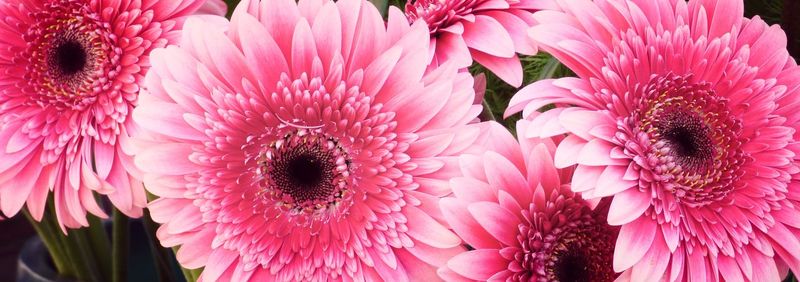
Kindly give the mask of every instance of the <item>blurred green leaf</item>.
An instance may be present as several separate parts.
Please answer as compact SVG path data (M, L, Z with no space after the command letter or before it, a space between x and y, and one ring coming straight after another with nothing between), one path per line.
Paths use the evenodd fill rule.
M745 10L745 17L751 18L757 15L769 24L776 24L780 23L781 17L783 10L783 0L744 0Z
M376 6L381 14L382 17L386 19L387 15L389 4L389 0L368 0L371 2Z
M227 11L226 18L230 19L235 8L240 1L241 0L224 0L228 8Z

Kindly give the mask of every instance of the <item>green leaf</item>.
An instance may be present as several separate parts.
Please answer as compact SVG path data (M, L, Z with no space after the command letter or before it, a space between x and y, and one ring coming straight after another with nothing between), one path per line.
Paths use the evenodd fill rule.
M238 4L241 1L239 0L224 0L224 1L226 4L228 9L227 10L226 18L230 19L235 8Z
M771 25L780 23L781 17L783 10L783 0L744 0L745 12L745 17L751 18L757 15L761 17L764 21Z
M387 16L389 4L389 0L368 0L371 2L377 7L382 17L385 19Z

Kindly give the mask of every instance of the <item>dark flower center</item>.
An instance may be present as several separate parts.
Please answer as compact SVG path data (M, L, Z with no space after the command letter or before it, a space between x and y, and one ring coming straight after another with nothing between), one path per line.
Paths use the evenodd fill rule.
M272 163L268 176L274 180L276 185L279 190L288 195L295 201L303 202L307 201L324 200L332 196L337 184L332 181L336 173L336 165L334 157L331 152L320 146L324 144L314 142L297 144L276 157Z
M660 136L667 142L671 150L677 158L680 165L689 169L698 169L710 165L713 160L714 152L714 145L711 139L709 127L704 124L702 120L689 114L675 113L667 115L661 119L661 123L658 127Z
M289 161L287 169L287 175L289 179L293 184L293 185L308 188L312 188L319 185L324 176L324 168L320 160L317 160L315 156L311 154L302 154L304 155L295 156L295 158Z
M560 282L579 282L592 281L591 279L593 275L589 271L589 262L586 258L586 255L581 253L578 251L573 249L561 256L555 264L554 268L556 276Z
M313 212L326 209L338 204L347 192L350 168L347 155L334 138L330 138L320 133L305 131L288 134L269 145L263 156L261 170L264 177L266 192L281 206L295 212Z
M75 40L67 40L54 49L53 67L59 72L64 75L73 75L83 70L87 64L87 53L81 43Z
M633 114L639 131L645 134L650 143L647 151L639 151L641 156L654 161L643 165L659 176L659 181L665 184L665 189L676 196L683 204L691 206L701 206L724 199L736 185L738 178L743 172L738 169L746 159L743 154L739 133L742 129L740 121L728 109L727 100L717 94L708 82L692 82L692 75L680 76L668 74L661 77L655 77L646 85L641 88L637 109ZM632 152L639 150L631 147Z
M559 281L563 282L582 281L611 282L618 276L613 270L612 264L615 242L619 228L606 224L606 216L611 201L605 201L592 210L584 203L563 195L554 194L546 205L547 208L531 205L528 211L522 211L528 222L520 224L518 238L522 247L520 252L514 255L515 260L510 268L520 270L513 274L513 281Z

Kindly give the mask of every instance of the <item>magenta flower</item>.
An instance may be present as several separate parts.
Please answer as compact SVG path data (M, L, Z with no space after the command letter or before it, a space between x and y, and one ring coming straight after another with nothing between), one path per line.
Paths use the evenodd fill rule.
M509 84L518 87L522 84L523 75L520 61L516 54L534 55L538 51L526 35L527 30L536 23L530 14L534 11L553 7L552 0L416 0L407 2L405 9L408 19L412 22L420 18L428 23L430 34L430 46L431 66L437 66L447 61L453 61L459 69L472 65L473 59L487 68ZM392 8L390 14L399 13L399 10Z
M542 24L531 29L530 35L539 45L577 73L579 77L540 81L523 89L512 99L508 114L522 110L533 122L519 134L543 137L570 133L554 153L557 167L577 166L571 189L587 198L613 197L608 217L609 224L622 226L616 244L614 269L634 281L718 281L779 281L787 266L800 274L800 242L798 168L798 99L800 95L800 70L785 49L787 39L778 26L769 27L760 18L742 19L743 7L742 1L557 1L562 11L542 11L533 16ZM547 104L574 106L554 109L534 117L533 112Z
M555 169L552 157L557 145L550 139L520 138L519 143L501 126L494 124L490 134L492 141L488 151L475 155L464 154L460 158L461 170L465 172L464 177L455 177L450 182L454 197L441 199L441 207L444 217L453 229L473 250L461 253L447 260L439 270L440 276L448 281L476 280L483 281L612 281L617 277L611 265L614 249L614 241L619 228L606 224L607 200L598 209L592 210L597 203L588 203L572 192L569 187L573 169ZM521 119L517 126L521 131L529 126L529 122Z
M153 68L145 80L150 94L141 95L141 105L133 111L135 120L145 129L135 163L143 170L147 190L161 197L148 205L155 221L163 224L157 233L163 246L181 246L176 258L185 268L204 268L201 281L280 281L295 280L328 281L405 281L436 276L435 261L439 255L461 251L461 240L441 223L438 198L450 193L446 180L459 173L456 155L480 150L472 144L485 141L483 124L470 125L482 108L473 104L473 79L449 63L427 74L428 31L422 21L410 26L405 18L393 15L385 25L376 7L363 0L319 1L265 0L241 2L226 29L193 19L187 22L180 47L170 47L153 52Z
M62 227L75 228L88 225L86 212L105 217L95 200L93 193L106 194L114 205L129 216L139 217L146 202L144 189L134 177L139 172L133 164L130 138L137 130L129 116L137 101L140 81L149 67L148 55L152 49L174 42L185 17L199 8L205 2L197 0L173 1L143 1L115 0L82 1L78 0L40 1L7 0L0 3L0 70L4 75L0 79L0 174L0 208L5 216L14 216L25 203L36 221L41 219L49 193L53 192L56 216Z

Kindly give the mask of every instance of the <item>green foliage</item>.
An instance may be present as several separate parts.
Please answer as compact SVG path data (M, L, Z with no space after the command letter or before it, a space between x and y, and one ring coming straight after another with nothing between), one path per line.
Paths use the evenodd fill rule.
M236 6L240 1L241 0L224 0L228 8L227 11L226 18L230 19L234 10Z
M492 73L479 64L475 63L470 68L470 72L474 75L481 73L486 74L487 83L487 87L484 99L484 105L488 105L493 116L497 118L498 122L515 133L515 123L522 117L519 113L511 116L506 119L502 118L511 98L519 89L507 84ZM549 54L544 53L540 53L534 56L525 56L519 57L522 63L524 76L523 81L523 87L536 81L549 78L556 78L570 76L575 76L572 72L561 64Z
M781 18L783 9L783 0L744 0L745 8L745 17L751 18L756 15L760 16L763 20L769 24L776 24L780 23Z
M402 11L404 11L407 1L405 0L389 0L389 5L397 7Z

